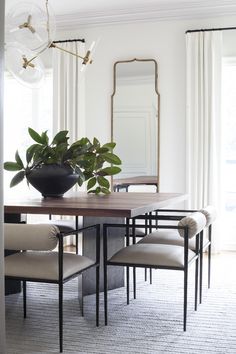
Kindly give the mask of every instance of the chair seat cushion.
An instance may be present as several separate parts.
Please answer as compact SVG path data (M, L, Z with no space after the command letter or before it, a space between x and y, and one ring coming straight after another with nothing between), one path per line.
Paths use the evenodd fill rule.
M145 265L174 267L184 267L184 247L174 245L158 244L151 244L137 243L137 244L126 247L122 249L110 258L109 262L127 264ZM189 262L195 255L195 253L189 249Z
M178 231L176 230L160 230L151 233L143 238L143 239L139 241L139 243L143 243L160 244L167 244L171 245L184 246L184 239L180 237ZM190 241L189 239L189 248L193 250L195 249L195 239L191 239Z
M138 243L142 243L163 244L167 244L180 246L184 246L184 240L179 234L177 230L159 230L149 234L139 241ZM193 239L189 239L189 248L194 251L195 251L196 247L196 238L191 238ZM204 234L203 241L203 245L205 245L209 242L207 238Z
M5 276L12 276L17 277L37 279L57 281L59 276L58 271L58 252L21 252L5 257ZM95 262L88 258L87 257L70 253L64 253L63 258L63 279L64 279L93 265Z

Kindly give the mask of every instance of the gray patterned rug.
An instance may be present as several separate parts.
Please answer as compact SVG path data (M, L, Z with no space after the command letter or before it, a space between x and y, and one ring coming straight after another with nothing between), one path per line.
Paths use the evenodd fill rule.
M209 353L236 354L236 289L235 262L223 262L224 268L217 257L213 261L213 273L212 286L210 290L206 290L206 278L204 282L203 302L199 307L197 312L194 311L193 286L193 268L189 275L189 298L187 332L182 332L183 284L183 272L162 270L154 271L153 286L143 280L143 270L138 273L137 300L131 300L130 306L126 306L126 297L124 288L109 292L109 324L105 328L103 318L103 298L101 293L101 324L99 328L95 328L95 296L88 296L85 301L85 316L81 318L77 297L77 281L70 282L65 285L64 300L64 353L105 354L142 353L146 354L173 353L178 354L183 353L188 354ZM30 283L28 289L28 318L24 320L22 314L22 295L11 295L6 298L7 354L25 353L58 353L58 318L57 287L53 285Z

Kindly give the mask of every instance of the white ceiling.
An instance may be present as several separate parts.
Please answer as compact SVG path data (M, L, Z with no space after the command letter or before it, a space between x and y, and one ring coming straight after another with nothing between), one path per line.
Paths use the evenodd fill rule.
M49 0L49 3L53 9L57 19L57 25L62 28L69 28L86 25L113 23L136 21L157 20L179 19L188 18L207 17L227 15L231 15L236 14L236 0ZM6 11L13 6L20 4L20 0L6 0ZM35 2L39 5L45 3L44 0L21 0L24 2Z

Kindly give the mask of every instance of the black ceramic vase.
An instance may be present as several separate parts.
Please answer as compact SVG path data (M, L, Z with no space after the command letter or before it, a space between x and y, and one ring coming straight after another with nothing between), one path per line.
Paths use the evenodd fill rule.
M79 176L74 171L70 166L66 165L48 164L50 165L43 165L33 169L27 174L27 179L31 185L41 193L43 197L62 197L64 193L74 186L77 181Z

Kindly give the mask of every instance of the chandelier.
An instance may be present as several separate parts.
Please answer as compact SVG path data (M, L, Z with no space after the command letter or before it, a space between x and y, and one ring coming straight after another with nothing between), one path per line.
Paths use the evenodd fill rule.
M43 53L50 48L58 49L76 57L82 61L81 72L88 64L92 63L92 55L95 43L94 41L84 56L61 47L56 43L54 41L56 30L55 17L51 8L47 0L45 0L45 4L41 8L38 4L25 2L19 3L12 9L8 13L6 17L6 67L18 81L31 87L38 87L42 82L44 75L44 66L40 56Z

